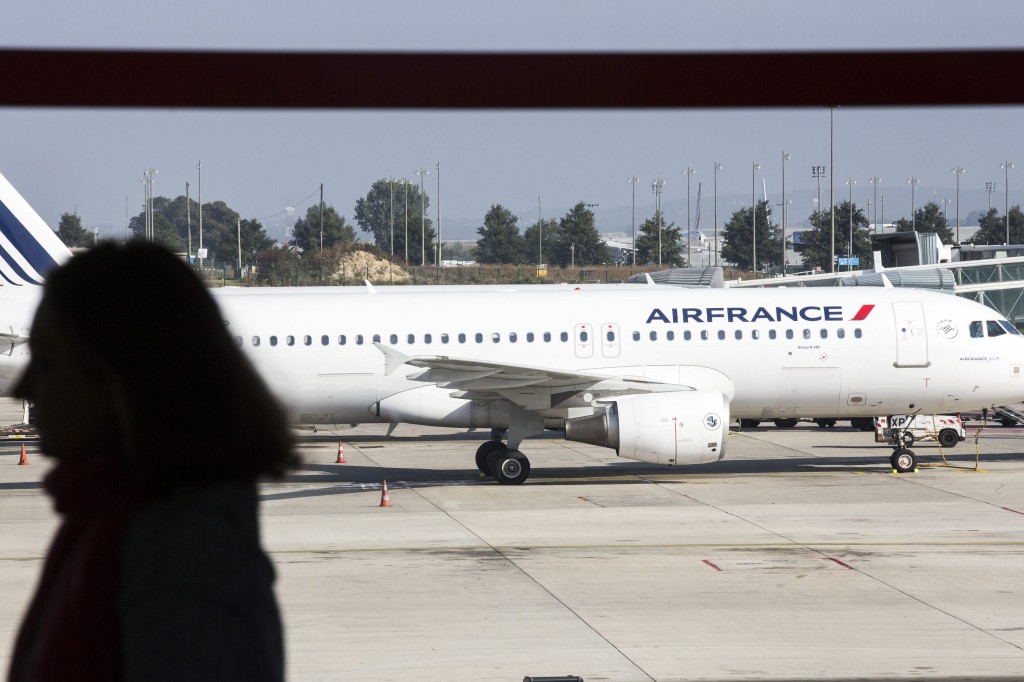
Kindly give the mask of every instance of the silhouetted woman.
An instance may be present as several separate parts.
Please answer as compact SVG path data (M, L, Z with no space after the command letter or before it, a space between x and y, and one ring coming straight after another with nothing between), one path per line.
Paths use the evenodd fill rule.
M63 521L48 553L39 585L18 635L10 670L10 680L277 680L284 676L282 629L273 589L274 572L260 545L255 482L262 476L281 476L294 461L282 412L229 335L218 309L201 282L183 262L162 248L135 242L129 246L105 245L76 256L49 276L30 334L31 361L15 392L34 403L42 451L57 461L44 483Z

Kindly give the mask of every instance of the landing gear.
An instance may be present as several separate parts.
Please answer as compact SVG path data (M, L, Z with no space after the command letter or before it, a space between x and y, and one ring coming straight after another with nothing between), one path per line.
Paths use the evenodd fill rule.
M489 456L494 452L507 448L501 440L490 440L482 444L477 450L475 460L478 468L484 475L491 475L492 469L489 463Z
M899 473L908 473L916 470L918 462L917 456L911 450L904 448L900 448L895 450L890 459L891 464L893 469Z
M816 418L812 421L820 428L831 428L835 426L837 421L835 418Z
M504 485L521 485L529 476L531 467L528 459L520 450L510 449L500 440L491 440L482 444L478 449L476 455L476 463L478 468L482 473L492 476L500 483Z
M528 478L530 471L530 464L528 459L520 450L511 450L507 449L498 453L493 459L493 477L502 485L520 485Z

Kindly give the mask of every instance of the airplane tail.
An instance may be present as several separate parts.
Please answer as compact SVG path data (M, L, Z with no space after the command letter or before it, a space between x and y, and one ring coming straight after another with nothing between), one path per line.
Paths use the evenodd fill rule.
M0 286L29 287L41 285L47 272L70 258L71 252L60 240L56 234L24 199L2 174L0 174Z

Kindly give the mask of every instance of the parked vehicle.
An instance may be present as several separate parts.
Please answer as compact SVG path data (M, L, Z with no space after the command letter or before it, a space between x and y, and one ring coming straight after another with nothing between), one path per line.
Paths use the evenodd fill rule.
M960 415L919 415L896 415L875 418L875 443L886 443L908 447L916 441L933 440L943 447L953 447L967 438Z

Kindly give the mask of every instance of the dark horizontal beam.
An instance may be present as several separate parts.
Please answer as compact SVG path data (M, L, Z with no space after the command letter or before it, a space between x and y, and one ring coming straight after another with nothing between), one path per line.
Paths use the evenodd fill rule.
M760 52L646 53L437 53L179 51L0 49L0 106L75 107L334 109L635 109L858 106L1016 105L1024 103L1024 88L1010 75L1024 73L1024 50Z

